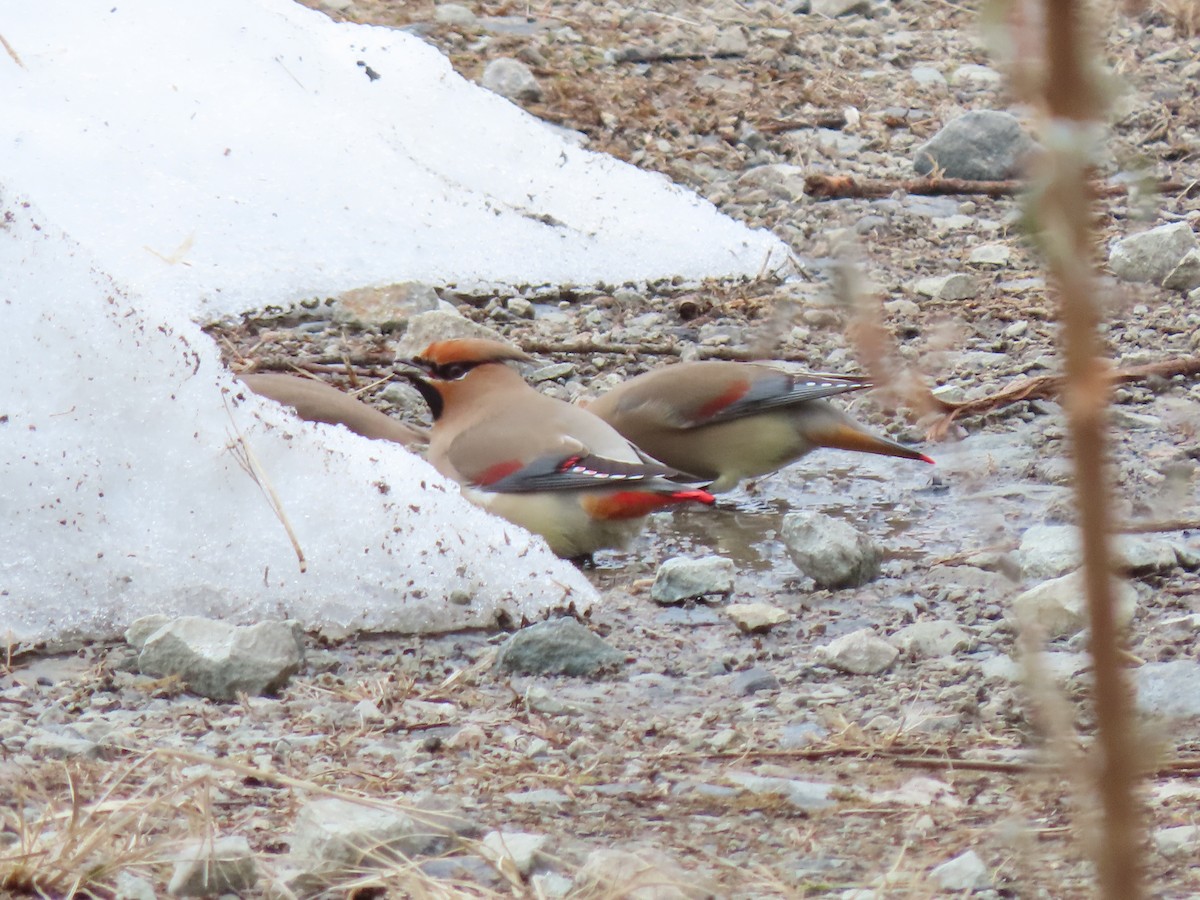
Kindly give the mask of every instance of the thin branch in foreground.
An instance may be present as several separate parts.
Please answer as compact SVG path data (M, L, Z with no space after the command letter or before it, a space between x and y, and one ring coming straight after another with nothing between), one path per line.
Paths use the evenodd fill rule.
M1067 387L1068 376L1064 375L1045 375L1021 380L989 396L957 404L934 397L934 403L944 414L927 429L927 440L934 441L944 438L950 427L959 417L985 414L1023 400L1059 398ZM1134 383L1156 377L1166 378L1200 375L1200 357L1184 357L1110 371L1102 371L1098 374L1110 384Z
M1102 814L1096 839L1088 849L1095 863L1098 894L1106 900L1139 900L1144 894L1141 848L1144 833L1135 789L1142 774L1131 697L1123 656L1124 634L1117 620L1112 557L1112 492L1106 417L1113 383L1099 337L1100 313L1093 282L1092 192L1087 177L1095 122L1101 118L1102 106L1098 75L1090 62L1094 55L1084 5L1078 0L1042 0L1044 69L1030 98L1042 108L1043 178L1031 198L1035 219L1043 228L1038 234L1059 306L1065 374L1064 398L1074 463L1074 489L1082 549L1082 571L1091 631L1088 647L1093 663L1092 697L1098 737L1087 758L1090 793L1098 798Z

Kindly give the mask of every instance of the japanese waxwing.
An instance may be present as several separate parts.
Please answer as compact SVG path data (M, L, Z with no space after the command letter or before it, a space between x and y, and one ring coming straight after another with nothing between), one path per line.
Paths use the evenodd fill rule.
M865 381L810 374L791 374L768 365L728 361L703 361L671 365L636 376L586 406L588 410L608 423L647 454L667 464L713 482L707 488L716 493L734 488L740 480L779 470L819 446L932 462L930 458L911 448L868 432L822 398L870 387Z
M709 504L715 499L692 479L648 457L600 419L581 408L541 394L527 384L505 361L529 361L528 355L496 340L456 339L432 343L411 364L424 375L406 374L429 404L433 419L428 459L443 474L459 483L468 500L545 538L552 551L561 557L585 559L599 549L622 547L638 533L650 511L689 500Z
M424 444L429 439L426 432L395 419L324 382L283 373L246 373L238 376L254 393L267 397L283 405L293 408L300 418L310 421L342 425L354 432L368 438L394 441L411 448Z

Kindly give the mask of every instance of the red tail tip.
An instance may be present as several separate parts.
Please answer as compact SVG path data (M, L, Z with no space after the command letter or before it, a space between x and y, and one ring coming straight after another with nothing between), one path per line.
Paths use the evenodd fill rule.
M929 464L936 464L935 460L928 456L924 454L920 454L918 458L922 461Z
M672 499L682 501L694 501L709 505L714 504L716 500L715 496L706 491L697 489L697 490L682 491L676 492L671 495Z

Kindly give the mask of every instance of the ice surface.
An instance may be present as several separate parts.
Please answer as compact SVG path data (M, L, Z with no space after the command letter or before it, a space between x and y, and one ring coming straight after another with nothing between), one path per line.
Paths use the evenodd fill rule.
M429 631L489 625L500 615L535 618L562 604L585 608L596 596L584 578L529 535L464 503L456 490L403 448L363 440L338 428L302 423L276 404L241 392L193 320L372 285L419 279L435 283L574 283L751 274L784 261L784 247L770 235L749 231L664 179L574 147L511 104L460 79L436 50L399 31L338 24L285 0L213 0L184 4L131 0L110 4L39 0L5 9L0 68L0 504L0 633L21 643L114 633L147 612L217 615L243 623L288 614L315 628ZM241 434L277 495L308 562L302 575L282 522L235 456ZM370 82L360 60L383 77Z
M101 274L73 242L0 187L0 350L6 362L0 377L0 634L23 641L115 634L136 617L154 612L214 615L241 623L292 615L313 628L430 631L493 625L500 609L517 621L571 603L586 609L595 593L575 568L553 557L540 540L469 505L423 461L396 445L359 438L342 428L301 422L283 408L244 390L221 366L212 340L157 298L132 296ZM308 561L303 575L283 526L230 448L240 432L273 489Z
M112 4L41 0L6 9L2 32L25 68L0 52L0 171L124 284L144 294L165 290L214 314L409 279L433 283L584 284L660 278L752 275L785 262L786 248L767 232L752 232L663 177L576 147L513 104L462 79L437 50L403 31L334 22L289 0L209 0L187 4L132 0ZM360 62L381 75L371 82Z

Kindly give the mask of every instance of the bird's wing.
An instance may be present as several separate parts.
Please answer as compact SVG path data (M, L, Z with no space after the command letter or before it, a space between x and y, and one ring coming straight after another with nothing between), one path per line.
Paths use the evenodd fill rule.
M666 481L667 477L680 475L675 470L640 456L622 460L591 452L588 447L573 437L559 435L542 447L531 447L515 433L493 434L486 441L469 429L458 436L447 449L446 458L462 481L480 490L499 493L519 493L583 489L613 486L636 487L649 490L677 490L681 484Z
M671 366L642 375L614 391L612 397L602 397L590 407L599 415L626 423L638 422L644 425L687 429L733 420L761 412L795 405L865 388L870 384L860 380L813 374L792 374L765 365L731 362L702 362Z

